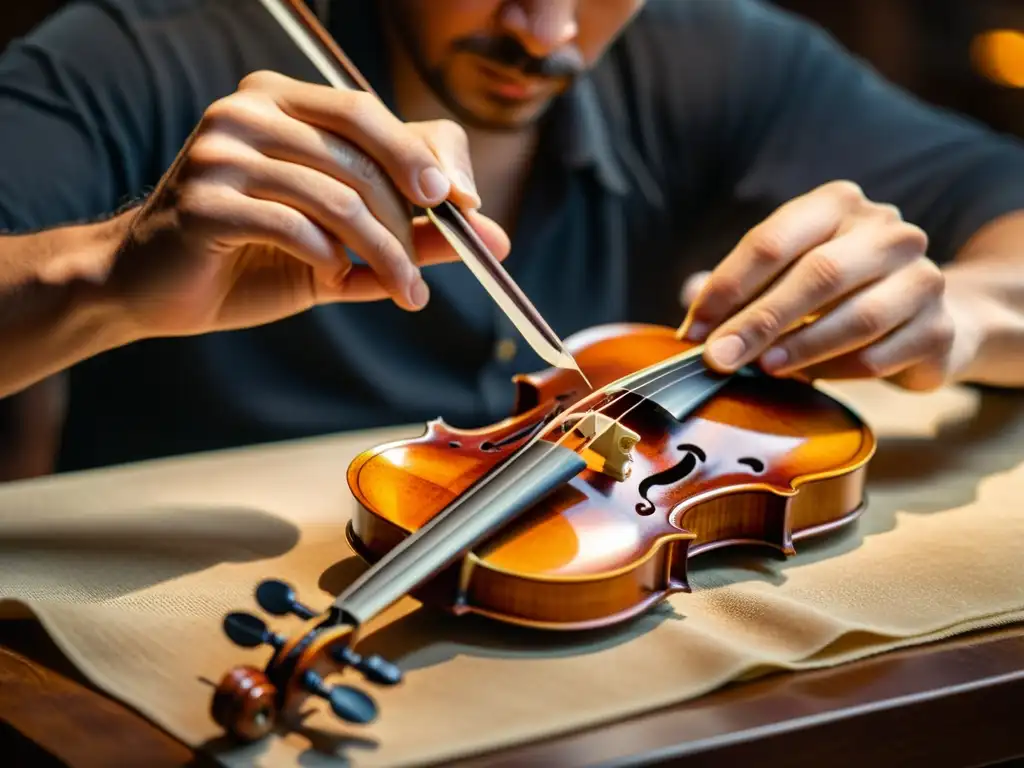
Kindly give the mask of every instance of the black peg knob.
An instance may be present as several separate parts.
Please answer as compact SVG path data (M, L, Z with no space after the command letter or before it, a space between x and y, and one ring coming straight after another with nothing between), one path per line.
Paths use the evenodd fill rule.
M365 658L348 647L343 647L336 650L334 654L336 661L347 665L363 674L364 678L373 683L384 685L394 685L402 681L402 673L399 667L393 663L376 654Z
M277 580L265 580L256 589L256 600L262 609L273 615L282 616L292 613L303 619L310 619L317 615L314 611L298 602L296 595L292 587L284 582Z
M335 715L344 721L360 724L367 724L376 718L378 710L374 700L366 694L352 687L339 685L331 687L327 686L319 675L312 671L307 671L303 676L303 686L307 691L328 701Z
M268 644L279 650L285 642L284 638L270 631L265 623L257 617L243 612L234 612L227 615L223 622L224 631L233 642L241 647L254 648L264 644Z

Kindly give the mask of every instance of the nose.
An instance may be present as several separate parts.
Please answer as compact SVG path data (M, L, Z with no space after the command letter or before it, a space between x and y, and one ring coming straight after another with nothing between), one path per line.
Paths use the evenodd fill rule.
M527 51L536 58L543 58L561 49L568 44L576 37L578 30L576 18L577 0L512 0L502 8L502 24L508 32L516 36Z

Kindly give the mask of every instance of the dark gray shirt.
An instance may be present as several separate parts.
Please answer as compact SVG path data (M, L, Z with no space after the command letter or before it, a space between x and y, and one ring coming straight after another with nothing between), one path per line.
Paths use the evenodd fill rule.
M591 325L619 321L680 322L679 287L689 273L715 265L742 231L787 200L835 178L854 179L875 199L895 203L931 236L934 258L945 262L980 226L1001 214L1024 207L1024 150L962 119L930 109L883 81L814 26L755 0L651 0L592 73L554 106L545 121L542 145L506 266L562 338ZM422 313L405 313L389 302L322 307L265 327L193 338L147 341L105 354L72 368L70 410L60 467L71 469L444 416L451 425L476 426L504 417L514 402L513 374L543 367L464 266L457 263L426 270L433 301ZM0 230L25 231L101 216L146 193L161 176L210 102L232 92L243 75L262 68L322 81L256 0L83 0L67 7L0 57ZM333 3L330 31L393 109L388 70L374 0L347 0Z

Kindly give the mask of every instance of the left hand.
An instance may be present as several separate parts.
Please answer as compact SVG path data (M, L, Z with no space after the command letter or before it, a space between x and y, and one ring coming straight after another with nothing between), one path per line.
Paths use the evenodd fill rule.
M725 373L754 362L770 375L810 378L883 378L911 390L931 390L948 382L964 355L954 354L956 325L948 303L944 273L927 256L928 238L921 229L904 221L895 206L874 203L852 182L833 182L787 203L747 234L718 267L689 281L684 298L690 309L679 333L692 341L706 341L705 358L708 366ZM817 315L812 323L798 327L802 320Z

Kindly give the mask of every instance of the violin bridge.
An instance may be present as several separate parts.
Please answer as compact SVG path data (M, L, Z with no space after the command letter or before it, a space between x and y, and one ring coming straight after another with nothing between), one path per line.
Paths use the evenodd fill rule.
M583 414L575 424L574 429L590 442L583 447L600 459L595 465L588 458L588 467L622 482L630 475L633 448L641 439L640 435L610 416L597 412Z

